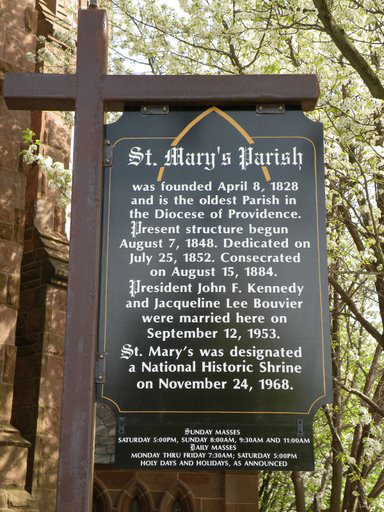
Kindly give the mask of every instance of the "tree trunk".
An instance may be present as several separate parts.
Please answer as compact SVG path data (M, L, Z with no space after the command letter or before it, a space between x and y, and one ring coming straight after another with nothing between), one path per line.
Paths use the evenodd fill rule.
M342 461L338 456L340 453L340 448L338 440L332 434L332 481L330 503L330 510L333 512L339 512L341 507L342 480L343 470L343 465ZM339 297L336 291L333 295L332 322L332 332L331 332L333 344L332 353L332 365L333 375L338 381L340 377L340 339L339 332L340 328L339 323ZM332 420L336 432L340 435L341 429L340 420L341 398L340 388L336 383L334 386L333 407Z
M295 494L296 512L306 512L305 501L304 484L303 479L300 472L292 472L291 474L291 478L294 486Z

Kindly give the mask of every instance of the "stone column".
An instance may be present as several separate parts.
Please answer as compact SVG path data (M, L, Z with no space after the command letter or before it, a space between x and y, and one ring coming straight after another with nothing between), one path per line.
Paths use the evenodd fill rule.
M62 388L64 341L66 313L66 287L69 246L67 238L57 231L49 230L46 220L50 218L54 220L55 216L51 216L49 210L53 206L38 199L35 204L35 214L46 226L45 230L38 229L35 225L27 226L21 276L21 287L20 314L18 322L17 339L18 354L16 368L13 413L12 420L31 444L27 475L27 488L36 499L40 510L46 512L54 512L56 503L57 470L59 449L60 412Z
M63 366L69 243L65 233L65 211L57 205L60 192L49 187L47 177L43 171L35 165L29 168L27 178L25 239L21 270L20 310L17 327L17 358L12 422L31 444L27 470L27 488L36 499L40 511L54 512L56 508L56 495ZM70 146L69 129L57 114L45 112L33 114L32 126L41 141L41 152L52 157L53 161L62 161L67 167Z
M8 112L2 97L0 100L0 511L18 510L22 507L24 512L36 511L35 502L25 490L26 464L29 444L10 423L13 394L13 384L16 355L15 336L19 299L20 266L22 254L24 218L25 175L20 164L20 154L23 130L30 126L30 113ZM35 0L0 0L0 78L2 82L5 71L33 71L34 65L27 58L27 52L34 53L36 42L36 13L34 9Z

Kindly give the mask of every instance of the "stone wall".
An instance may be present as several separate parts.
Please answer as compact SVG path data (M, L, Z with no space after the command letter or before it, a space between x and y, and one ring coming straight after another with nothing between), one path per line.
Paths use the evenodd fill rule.
M66 316L66 292L68 272L69 242L65 234L66 211L58 205L60 194L58 190L49 186L46 174L36 165L28 167L25 200L26 218L24 236L24 248L21 266L21 283L20 304L16 341L18 353L14 383L13 423L31 444L27 468L27 489L36 500L40 511L55 512L59 445L60 423ZM68 168L69 162L71 129L57 112L32 112L31 127L41 141L40 153L62 163Z
M108 407L103 404L97 404L96 411L95 449L95 464L112 464L115 460L115 446L116 424L115 416Z
M25 170L20 162L22 131L30 126L30 113L9 111L1 96L0 101L0 511L22 509L26 512L36 510L35 502L25 490L26 463L29 443L21 437L19 433L10 422L13 397L13 382L16 357L15 336L19 298L20 268L23 245L25 190L26 177ZM27 57L28 52L34 53L36 44L36 26L37 14L34 8L35 0L0 0L0 79L2 84L5 71L33 71L33 66Z
M31 126L42 140L42 152L68 165L70 145L70 132L57 114L8 111L2 96L0 102L0 512L11 510L36 511L38 501L41 511L54 511L58 452L58 444L65 324L66 280L68 253L68 242L64 236L65 212L56 205L58 194L48 189L46 176L36 167L28 168L21 163L22 132ZM49 24L43 23L41 11L35 10L35 0L0 0L0 80L2 85L4 73L9 71L24 72L36 71L32 57L35 53L37 36L43 28L46 36ZM54 5L62 6L61 0ZM15 342L17 324L17 345Z
M114 470L110 467L96 464L95 479L95 497L94 512L132 512L132 503L137 501L140 512L193 512L258 512L258 477L256 472L244 472L238 473L211 471L184 472L170 471L134 471Z
M0 318L1 334L0 343L1 359L3 363L2 386L0 402L4 407L0 408L1 421L9 422L11 412L13 365L10 361L15 359L14 339L19 299L19 280L22 251L24 223L25 184L26 180L24 169L20 162L20 155L23 130L30 126L30 113L8 111L2 96L0 102ZM28 51L34 52L36 38L32 31L31 21L34 17L34 0L7 1L1 0L0 5L0 76L2 84L5 71L33 71L33 65L24 57ZM5 374L4 360L7 362Z
M21 296L19 317L17 331L17 358L12 422L31 444L27 475L27 488L37 500L40 511L54 512L56 500L57 470L59 449L60 407L62 388L64 344L66 309L66 287L68 252L68 240L61 234L52 230L41 231L34 225L29 225L25 232L25 248L21 269ZM40 200L37 211L41 215L42 205Z

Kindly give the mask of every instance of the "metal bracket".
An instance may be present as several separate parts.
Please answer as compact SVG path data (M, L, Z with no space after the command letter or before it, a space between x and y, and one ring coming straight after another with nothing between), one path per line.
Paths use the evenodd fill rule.
M256 105L256 113L261 114L281 114L285 113L286 109L285 110L285 105Z
M141 114L146 115L164 115L169 114L169 106L167 105L145 105L141 106Z
M108 354L109 353L103 352L98 352L96 355L96 371L95 375L96 383L101 384L105 383L106 373L106 358Z
M104 161L103 163L105 167L112 167L113 151L113 146L111 141L109 140L105 140L104 143Z
M121 415L118 419L118 433L120 436L124 436L125 432L125 423L126 425L125 417L121 417Z
M304 435L304 424L303 419L297 419L297 435L302 436Z

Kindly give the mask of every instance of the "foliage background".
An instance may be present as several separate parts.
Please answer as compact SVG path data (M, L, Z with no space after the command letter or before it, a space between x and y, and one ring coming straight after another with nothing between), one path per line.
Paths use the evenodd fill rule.
M325 131L330 313L334 386L334 403L323 408L317 414L315 424L316 452L316 470L312 473L293 473L273 472L260 474L260 512L267 512L368 512L384 511L384 377L383 373L384 269L384 123L383 119L384 79L384 9L381 0L200 0L182 0L163 4L158 0L105 0L101 6L108 9L111 22L111 72L123 74L138 70L153 74L191 74L316 73L320 81L321 95L317 110L308 116L324 124Z

